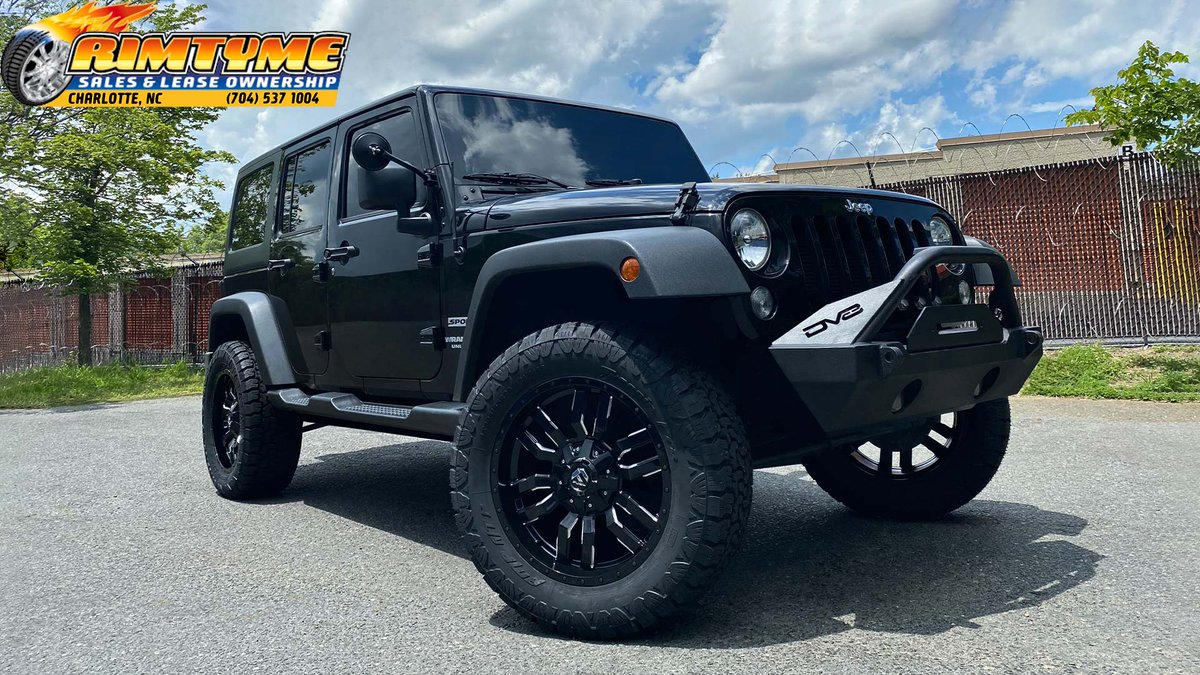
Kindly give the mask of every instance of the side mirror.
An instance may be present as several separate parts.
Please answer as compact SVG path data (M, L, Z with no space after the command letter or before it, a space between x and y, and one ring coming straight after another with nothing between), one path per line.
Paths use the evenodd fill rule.
M379 171L387 167L390 162L391 147L386 138L376 133L368 132L360 135L353 144L351 153L356 163L365 170L371 172Z
M408 217L410 211L417 199L416 175L406 168L398 166L375 169L360 166L358 170L358 196L359 206L365 210L396 210L401 218ZM357 150L358 141L354 145Z

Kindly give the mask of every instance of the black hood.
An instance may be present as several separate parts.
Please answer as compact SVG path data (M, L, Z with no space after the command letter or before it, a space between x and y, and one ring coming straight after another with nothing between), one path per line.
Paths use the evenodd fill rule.
M618 187L560 191L515 195L497 200L490 208L487 228L494 228L606 218L663 215L674 211L682 185L635 185ZM718 212L723 210L733 198L749 195L828 195L868 201L880 199L909 201L931 206L936 204L923 198L899 193L867 189L786 184L751 183L703 183L695 185L700 197L694 210L700 212Z

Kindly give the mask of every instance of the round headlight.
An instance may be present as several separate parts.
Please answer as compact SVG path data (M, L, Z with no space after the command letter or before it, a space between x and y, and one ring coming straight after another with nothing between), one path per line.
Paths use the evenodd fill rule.
M938 216L934 216L929 223L929 234L933 245L951 245L953 241L951 228L947 222Z
M768 223L763 216L753 209L742 209L735 214L730 222L730 236L736 253L744 265L752 271L762 270L769 262L771 250L771 235Z

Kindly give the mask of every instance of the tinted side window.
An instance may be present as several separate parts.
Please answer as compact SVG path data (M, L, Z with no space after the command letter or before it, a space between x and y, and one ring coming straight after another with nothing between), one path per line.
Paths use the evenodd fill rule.
M424 161L414 116L409 110L356 130L351 134L347 148L352 147L353 143L361 134L369 132L378 133L388 140L393 154L420 166L424 165ZM348 218L371 212L359 207L359 183L366 172L353 161L347 152L345 201L342 210L342 217ZM424 202L424 186L419 179L417 185L417 207Z
M264 239L264 227L266 223L273 165L267 165L255 171L241 180L236 189L233 211L231 218L230 250L237 250L261 243Z
M327 207L332 161L332 151L330 142L326 141L289 157L285 165L282 205L278 232L285 234L297 231L323 227L327 218Z

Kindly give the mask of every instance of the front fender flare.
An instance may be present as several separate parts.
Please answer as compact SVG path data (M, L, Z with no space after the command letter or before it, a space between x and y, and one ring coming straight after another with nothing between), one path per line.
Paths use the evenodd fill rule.
M662 226L588 233L526 243L499 251L490 257L483 265L472 296L455 385L455 400L464 400L472 384L467 378L481 370L479 365L481 339L479 333L487 323L487 308L505 279L524 273L583 267L607 269L618 280L621 263L632 256L640 262L640 276L633 282L621 282L621 286L629 299L651 299L730 296L748 294L750 290L734 259L723 243L709 231L696 227Z
M262 292L244 291L222 298L213 303L210 313L209 336L211 348L214 337L220 338L217 332L218 317L233 315L240 318L257 359L260 372L267 386L279 386L297 384L297 379L288 359L288 346L280 325L280 317L286 315L286 310L278 300Z

